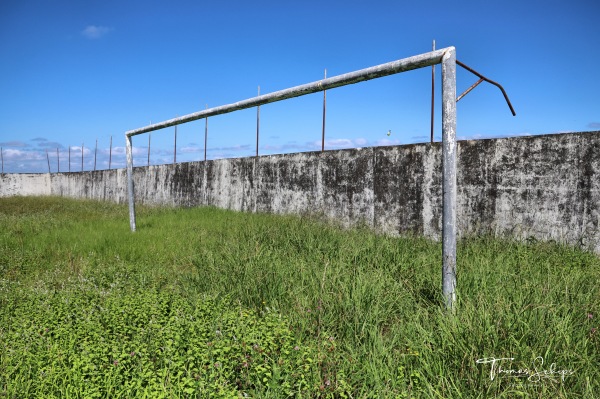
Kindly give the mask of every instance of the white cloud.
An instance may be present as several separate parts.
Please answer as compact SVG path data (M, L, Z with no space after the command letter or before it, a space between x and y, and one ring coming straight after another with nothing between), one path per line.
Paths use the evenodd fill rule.
M89 25L80 33L85 37L89 39L98 39L104 36L113 30L113 28L101 26Z
M45 153L42 154L41 152L35 151L26 150L26 151L15 149L3 149L3 156L5 161L10 160L28 161L29 160L39 160L45 158Z
M391 140L389 139L381 139L376 142L376 146L387 146L398 145L400 144L400 140L396 139Z
M187 146L180 148L182 149L178 149L178 153L195 153L200 152L201 148L199 146L189 145L191 146Z
M9 147L27 147L29 146L25 143L21 141L10 141L8 142L4 142L0 143L0 146Z
M326 140L324 145L328 148L349 148L354 147L354 142L350 139L334 139L330 140Z

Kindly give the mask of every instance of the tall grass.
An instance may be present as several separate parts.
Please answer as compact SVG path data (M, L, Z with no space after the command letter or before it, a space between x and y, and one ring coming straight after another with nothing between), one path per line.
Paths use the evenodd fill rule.
M524 397L592 398L600 392L599 296L600 259L595 255L561 245L538 242L521 243L487 237L465 238L458 246L458 301L456 315L444 313L441 298L441 244L416 237L401 238L378 235L364 228L347 230L306 217L238 213L210 208L181 209L139 208L138 232L128 232L127 209L118 205L51 198L0 198L0 286L1 324L0 395L43 389L81 398L86 384L102 387L92 392L100 397L157 395L149 388L160 386L165 397L235 397L244 394L255 397L344 397L503 398ZM73 365L55 364L54 384L75 387L64 392L30 380L14 359L28 352L36 362L49 361L66 346L131 325L133 331L127 339L110 335L123 346L132 342L161 358L161 362L141 361L125 380L102 369L94 374L83 374L88 382L76 382ZM223 374L194 378L193 364L209 365L216 352L195 352L189 343L198 339L203 324L213 324L227 319L231 329L254 337L227 341L231 352L219 354ZM59 346L32 355L25 346L11 345L6 339L32 332L19 312L34 309L26 316L66 324L82 331L77 339L48 341ZM163 322L187 312L197 318L152 336L143 331L149 316L138 322L128 309L137 308ZM88 318L88 325L78 320L97 305L107 306L107 294L114 309L128 316L121 320ZM259 371L259 361L247 366L248 353L236 340L259 342L265 342L265 370ZM170 334L184 336L171 366L158 351ZM102 367L117 359L99 356L80 360L88 367ZM116 351L113 346L97 343L96 352ZM476 361L493 358L514 358L490 364ZM54 315L53 307L75 316ZM169 311L156 310L160 304L169 303ZM164 377L158 385L150 383L158 374ZM255 320L247 325L243 313ZM207 317L206 308L218 311ZM73 302L72 309L59 304Z

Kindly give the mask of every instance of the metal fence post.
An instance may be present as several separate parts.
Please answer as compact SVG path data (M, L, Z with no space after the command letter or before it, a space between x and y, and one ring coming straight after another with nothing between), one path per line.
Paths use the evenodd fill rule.
M136 232L136 219L135 210L134 193L133 170L132 143L132 139L130 135L126 135L126 147L127 169L128 193L129 208L130 224L130 228L132 232Z
M260 121L260 105L258 105L257 108L257 119L256 138L256 157L260 156L259 155L259 141ZM260 86L258 86L258 96L260 96Z
M443 167L443 206L442 253L443 257L442 274L442 289L447 310L454 310L456 298L456 186L457 179L456 168L456 51L454 47L450 47L445 52L442 58L442 129Z
M322 127L322 141L321 152L325 151L324 150L325 135L326 117L326 90L323 90L323 106ZM327 77L327 69L325 69L324 74L324 79L328 78Z
M433 143L434 141L434 114L435 92L435 70L436 66L435 64L430 67L432 67L431 92L431 116L430 120L431 124L430 129L430 142ZM432 49L432 51L435 51L435 40L433 40Z
M174 159L173 164L176 164L176 160L177 144L177 125L175 125L174 132Z
M205 127L204 146L204 160L206 163L207 157L207 144L208 126L208 117L206 117L205 120ZM206 109L208 109L207 103L206 105Z

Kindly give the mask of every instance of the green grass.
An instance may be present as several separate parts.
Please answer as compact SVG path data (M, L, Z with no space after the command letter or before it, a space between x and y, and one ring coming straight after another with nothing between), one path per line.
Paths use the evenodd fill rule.
M595 255L561 245L538 242L519 242L481 237L462 240L457 248L458 302L455 316L444 313L441 296L441 244L416 237L396 238L378 235L364 229L346 230L312 218L238 213L211 208L175 209L138 207L138 232L130 233L126 206L54 198L0 198L0 398L166 397L345 398L595 398L600 391L600 312L600 259ZM515 358L500 363L502 370L528 369L527 374L491 373L491 364L476 363L479 358ZM570 370L562 379L559 371Z

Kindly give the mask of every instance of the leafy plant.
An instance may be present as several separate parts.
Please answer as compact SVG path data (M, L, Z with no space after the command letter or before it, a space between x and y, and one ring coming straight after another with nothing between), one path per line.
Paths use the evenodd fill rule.
M480 236L462 240L458 249L458 309L455 316L444 313L440 296L441 244L416 237L391 237L378 235L365 228L346 229L308 217L237 213L210 208L180 209L138 207L138 233L129 233L126 206L55 198L0 198L0 347L0 397L98 397L173 397L430 398L535 397L592 398L600 389L599 289L600 259L596 255L553 243L524 242ZM476 360L491 358L515 358L506 368L529 368L541 357L548 378L535 382L522 375L493 374L489 365ZM573 371L563 378L556 370Z

